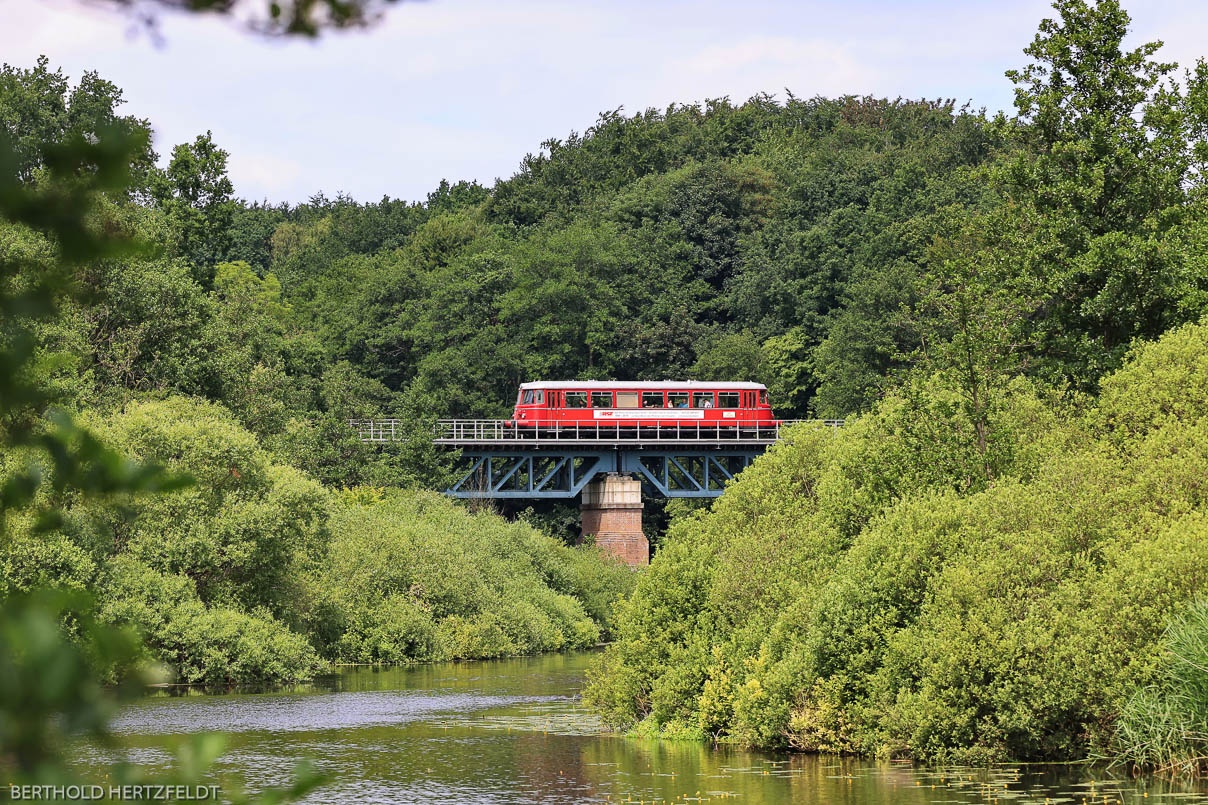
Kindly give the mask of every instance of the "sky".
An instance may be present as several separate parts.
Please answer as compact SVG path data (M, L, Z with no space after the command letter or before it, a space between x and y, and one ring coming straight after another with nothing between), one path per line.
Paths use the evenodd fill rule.
M577 0L435 0L395 3L381 22L367 31L326 34L316 40L268 41L222 19L162 14L158 42L117 12L75 0L0 0L0 61L27 68L43 53L73 79L90 69L124 89L126 113L151 119L160 155L208 130L229 155L229 173L238 195L250 201L302 202L313 194L344 192L363 202L389 197L421 201L442 179L492 182L513 175L525 154L538 151L542 141L589 128L600 112L620 108L632 112L725 96L739 102L759 92L802 96L854 94L914 98L950 98L992 111L1011 108L1012 92L1004 71L1027 64L1022 49L1031 41L1041 18L1054 14L1045 0L728 0ZM1162 39L1161 58L1187 66L1208 54L1208 3L1203 0L1124 0L1133 18L1132 44Z

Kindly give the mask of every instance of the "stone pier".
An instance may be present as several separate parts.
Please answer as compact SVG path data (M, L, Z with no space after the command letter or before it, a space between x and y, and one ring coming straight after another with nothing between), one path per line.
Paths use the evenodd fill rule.
M582 536L592 535L596 544L632 567L644 566L649 563L649 543L642 530L641 482L626 475L609 474L586 485L582 490L581 505Z

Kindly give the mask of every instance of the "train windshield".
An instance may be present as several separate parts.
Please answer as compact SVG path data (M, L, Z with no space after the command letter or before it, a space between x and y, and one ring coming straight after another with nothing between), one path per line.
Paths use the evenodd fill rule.
M522 392L520 404L524 405L533 404L539 404L544 402L544 392L540 390L527 389Z
M768 406L768 392L765 390L759 390L759 406Z

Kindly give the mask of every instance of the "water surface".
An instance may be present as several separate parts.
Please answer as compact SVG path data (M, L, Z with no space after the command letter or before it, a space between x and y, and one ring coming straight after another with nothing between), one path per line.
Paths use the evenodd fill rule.
M1115 778L1104 769L1062 766L925 769L908 764L754 752L688 743L640 740L609 735L577 699L590 655L578 654L486 662L438 664L411 668L351 669L296 690L276 693L207 695L186 689L152 695L123 709L113 724L121 759L166 769L182 736L203 730L229 733L227 749L216 764L217 783L239 778L251 789L288 784L297 761L310 757L331 779L307 798L310 803L486 803L653 802L844 803L851 805L958 803L1117 803L1208 802L1207 789L1198 785ZM113 751L84 753L86 766L115 759Z

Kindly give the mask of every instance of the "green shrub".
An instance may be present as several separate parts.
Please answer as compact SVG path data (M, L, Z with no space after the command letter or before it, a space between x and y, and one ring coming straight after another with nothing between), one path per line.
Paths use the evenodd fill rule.
M332 658L344 662L398 662L450 658L482 658L589 647L599 641L612 600L626 592L633 573L589 549L570 549L524 523L508 523L495 515L470 513L452 501L434 493L393 491L372 495L346 494L331 520L331 539L327 561L313 572L310 586L321 592L323 619L342 634L333 642Z
M14 535L0 547L0 601L12 593L29 592L38 588L51 586L80 590L90 589L96 573L96 565L87 551L63 535L54 533L43 535L31 533L31 529L18 527L13 528Z
M177 657L176 667L183 681L211 684L265 684L272 685L294 682L310 677L320 664L314 650L304 636L294 633L266 612L247 613L227 608L206 608L195 602L175 610L158 642L164 651Z
M108 565L99 615L103 621L134 625L142 632L146 644L156 658L174 668L180 681L211 684L281 684L308 678L320 665L318 657L306 638L294 632L265 611L245 612L225 607L208 607L198 596L193 581L185 575L165 575L130 557L119 557Z
M113 540L126 553L163 573L184 575L193 580L202 602L246 609L264 607L276 617L287 621L293 618L299 593L295 579L326 552L329 493L294 469L272 463L253 436L236 423L230 414L215 404L179 398L130 405L124 413L95 422L94 429L114 447L139 460L159 463L196 479L191 487L167 494L130 500L125 517L117 517L98 510L97 518L108 517Z
M1104 379L1098 406L1099 418L1109 427L1127 434L1146 433L1155 428L1171 422L1194 422L1208 415L1208 397L1203 393L1208 386L1208 326L1189 324L1167 333L1156 342L1139 344L1128 357L1121 369Z
M447 655L438 634L436 625L429 612L409 593L397 593L357 609L340 611L347 620L331 652L343 661L357 663L400 663L445 659Z
M1208 733L1208 599L1200 598L1173 615L1163 638L1155 681L1134 691L1124 707L1116 724L1110 757L1131 767L1134 772L1151 771L1175 775L1202 777L1208 770L1205 746Z

